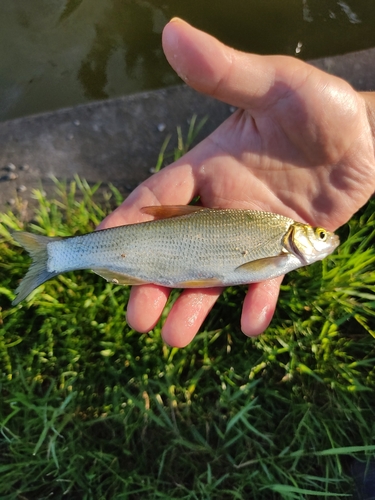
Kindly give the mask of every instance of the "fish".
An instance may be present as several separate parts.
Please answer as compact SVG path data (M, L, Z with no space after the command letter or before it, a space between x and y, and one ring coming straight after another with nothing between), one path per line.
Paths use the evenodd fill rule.
M314 227L282 215L269 212L248 210L209 208L188 205L184 206L159 206L143 207L142 212L153 216L154 220L99 230L82 235L64 238L43 236L21 231L13 232L13 238L30 253L32 260L30 268L18 287L13 305L17 305L42 283L62 273L79 270L88 269L115 284L131 285L154 284L172 288L198 288L231 286L255 283L280 276L298 268L323 259L334 251L339 244L339 236L320 227Z

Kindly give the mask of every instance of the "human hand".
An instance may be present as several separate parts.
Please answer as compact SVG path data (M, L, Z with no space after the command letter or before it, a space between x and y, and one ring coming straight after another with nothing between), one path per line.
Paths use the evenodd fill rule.
M261 56L239 52L224 45L217 40L180 20L172 20L163 31L163 46L167 59L182 79L193 88L240 108L208 137L180 159L148 179L135 189L119 208L102 221L101 228L143 221L149 218L140 211L143 206L187 204L198 194L202 205L209 207L254 209L276 212L300 221L334 230L348 220L368 199L375 190L375 170L371 118L367 104L372 100L357 93L345 82L294 58L281 56ZM184 347L193 338L223 289L185 289L171 309L162 330L163 339L172 346ZM246 335L257 335L265 330L273 316L282 277L250 285L243 305L241 328ZM128 323L139 332L147 332L155 326L167 301L169 289L153 285L143 285L132 288L127 314Z

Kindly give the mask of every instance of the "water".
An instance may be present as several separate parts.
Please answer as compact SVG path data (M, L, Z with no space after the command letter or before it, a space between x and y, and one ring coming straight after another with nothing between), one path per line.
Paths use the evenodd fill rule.
M0 0L0 121L87 102L177 84L179 80L164 58L161 46L161 31L169 18L179 16L236 48L263 54L275 53L293 55L305 59L334 55L375 46L375 0L369 0L133 0Z

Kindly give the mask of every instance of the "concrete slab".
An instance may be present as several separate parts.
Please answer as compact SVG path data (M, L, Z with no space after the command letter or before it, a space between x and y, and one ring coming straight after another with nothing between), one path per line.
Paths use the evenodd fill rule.
M171 151L177 144L177 126L181 126L185 138L189 127L189 122L195 113L198 121L208 115L208 119L197 140L201 140L217 127L231 112L229 106L199 94L184 86L180 86L59 110L55 112L22 118L0 123L0 212L12 205L17 198L32 203L32 189L42 186L48 193L53 185L50 176L71 180L76 173L91 183L114 183L125 195L150 175L150 169L155 166L162 145L168 134L173 134L167 150ZM9 167L9 162L17 168Z
M53 186L51 174L61 179L71 179L75 173L84 178L90 183L101 181L104 185L111 182L125 195L151 174L150 169L155 166L160 149L166 136L173 134L168 150L176 146L177 137L176 127L181 126L185 137L188 129L188 122L195 113L199 118L209 117L197 140L201 140L219 125L232 111L229 106L199 94L185 86L174 87L75 107L0 123L0 212L23 203L25 219L31 215L27 208L32 202L32 190L43 185L44 191L50 192ZM375 86L375 49L311 61L313 65L347 80L358 90L372 90Z
M367 50L349 53L344 55L313 60L309 62L318 68L342 78L350 83L356 90L363 91L371 91L375 89L375 48Z

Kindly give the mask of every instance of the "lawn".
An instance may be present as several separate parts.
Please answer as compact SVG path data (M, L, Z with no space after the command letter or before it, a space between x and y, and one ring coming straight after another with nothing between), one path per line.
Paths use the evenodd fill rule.
M255 340L245 337L239 329L241 305L246 288L228 288L215 306L195 340L183 350L163 345L160 333L162 321L149 334L139 334L126 325L125 312L130 288L109 284L89 271L68 273L39 286L27 302L11 307L16 286L31 262L26 253L12 241L10 231L23 229L50 236L64 236L90 232L121 198L111 186L99 202L94 195L97 188L77 178L69 183L56 182L55 199L45 199L41 190L34 193L39 205L31 222L23 223L19 213L0 214L0 499L30 499L268 499L352 498L353 484L350 472L354 459L365 461L375 456L375 247L375 203L373 199L339 232L342 242L338 250L324 261L291 273L284 280L275 317L267 331ZM174 290L165 313L179 293Z

